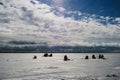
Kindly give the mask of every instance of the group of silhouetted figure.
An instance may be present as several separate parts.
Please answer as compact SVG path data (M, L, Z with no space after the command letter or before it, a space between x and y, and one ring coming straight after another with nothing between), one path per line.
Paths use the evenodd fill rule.
M53 56L51 52L51 54L46 53L42 56L45 57L52 57ZM33 59L37 59L37 56L35 55L34 54Z
M53 56L51 52L51 54L46 53L42 56L45 57L52 57Z
M106 59L103 54L98 54L100 55L96 57L93 53L92 58L93 59ZM53 57L52 53L50 54L46 53L42 56L45 57ZM69 59L67 55L64 55L64 59L62 60L67 61L72 60L70 59ZM87 54L84 59L91 59ZM33 59L37 59L37 56L35 55L34 54Z
M50 54L46 53L42 56L45 57L53 57L52 53ZM64 59L62 60L67 61L71 60L66 56L68 55L64 55ZM37 59L37 56L35 55L34 54L33 59Z
M103 54L99 54L98 59L106 59ZM98 58L94 55L92 55L92 59L96 59ZM89 56L87 55L86 54L85 59L89 59Z

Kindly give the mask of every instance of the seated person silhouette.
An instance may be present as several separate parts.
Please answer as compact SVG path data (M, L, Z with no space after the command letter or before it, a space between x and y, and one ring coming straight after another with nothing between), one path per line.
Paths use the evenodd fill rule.
M52 53L48 56L51 57L53 56Z
M46 53L42 56L44 57L48 57L48 53Z
M104 55L103 54L99 54L99 59L105 59Z
M37 56L34 55L33 59L37 59Z
M102 53L101 57L102 59L106 59Z
M70 58L69 60L66 54L64 57L64 61L66 61L70 60Z
M85 59L89 59L89 56L87 55L86 54Z
M100 53L98 57L100 60L102 57Z
M92 59L96 59L95 55L92 55Z

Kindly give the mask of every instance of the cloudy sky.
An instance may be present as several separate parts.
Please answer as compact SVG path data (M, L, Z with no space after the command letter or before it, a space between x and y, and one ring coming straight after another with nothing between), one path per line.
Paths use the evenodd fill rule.
M104 45L111 46L120 46L120 4L119 0L18 0L0 0L0 45L16 45L8 42L13 41L21 41L34 42L39 45L45 45L54 46L58 45L67 46L90 46L99 45L106 46Z

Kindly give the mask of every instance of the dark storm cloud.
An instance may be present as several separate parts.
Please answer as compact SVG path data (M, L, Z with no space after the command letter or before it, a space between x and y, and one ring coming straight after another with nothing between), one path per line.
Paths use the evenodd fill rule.
M37 44L34 42L22 41L11 41L7 43L17 45L22 45L33 44Z

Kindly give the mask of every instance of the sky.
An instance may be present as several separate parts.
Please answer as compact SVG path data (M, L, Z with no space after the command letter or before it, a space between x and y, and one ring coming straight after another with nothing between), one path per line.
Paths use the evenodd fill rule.
M28 43L31 42L35 42L34 46L38 45L59 46L120 46L120 7L120 1L118 0L18 0L0 0L0 46L6 45L13 46L30 46L32 45ZM23 41L28 42L25 44L16 44L11 42L13 41Z

